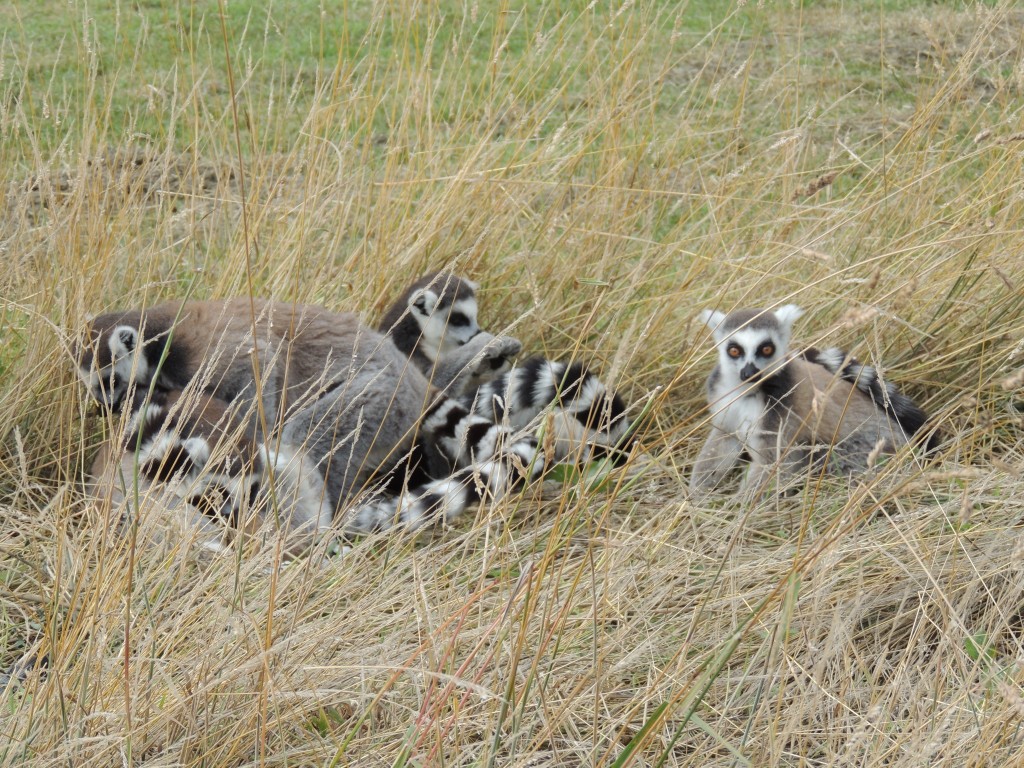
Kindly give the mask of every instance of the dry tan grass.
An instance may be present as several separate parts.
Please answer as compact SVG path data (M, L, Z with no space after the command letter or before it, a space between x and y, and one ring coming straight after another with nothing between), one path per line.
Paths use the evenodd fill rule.
M126 91L148 93L164 135L116 134L105 106L119 95L94 74L88 45L53 55L77 57L92 95L30 92L31 52L7 39L0 151L8 193L0 227L0 371L0 664L46 657L49 666L9 680L0 709L2 765L669 765L1017 765L1021 759L1024 667L1024 445L1020 386L1024 354L1020 105L1024 70L1017 9L861 11L842 5L733 14L706 35L643 2L605 12L506 14L492 29L490 66L473 68L467 53L480 9L374 12L361 58L282 84L272 97L252 84L272 63L246 60L243 31L232 28L239 133L224 74L182 66L152 85L123 72ZM306 560L277 569L275 542L249 542L232 557L213 557L147 518L133 547L79 493L83 467L106 427L89 419L70 370L67 346L87 313L179 295L223 296L248 290L376 315L412 276L448 264L483 283L484 326L509 327L535 352L592 359L631 401L654 400L642 453L602 490L548 484L479 510L446 531L371 539L324 568ZM792 301L806 306L799 341L842 345L878 364L934 413L946 437L940 456L926 467L903 455L860 484L823 483L796 497L745 509L726 496L698 506L684 492L689 463L706 431L702 386L712 352L694 318L700 308ZM424 37L448 27L460 44L426 57ZM501 43L518 22L535 31L521 52ZM373 58L386 37L400 56ZM214 50L221 34L215 15L206 19Z

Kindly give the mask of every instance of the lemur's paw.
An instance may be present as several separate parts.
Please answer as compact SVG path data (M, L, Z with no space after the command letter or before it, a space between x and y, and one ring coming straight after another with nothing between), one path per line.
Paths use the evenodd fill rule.
M482 383L495 377L511 369L514 358L522 351L522 344L519 340L508 336L494 336L482 331L474 340L486 337L479 352L474 356L467 368L476 383Z

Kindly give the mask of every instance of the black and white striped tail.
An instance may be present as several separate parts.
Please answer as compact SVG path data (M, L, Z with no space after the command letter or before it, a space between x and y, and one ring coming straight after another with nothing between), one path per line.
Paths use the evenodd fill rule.
M443 398L426 412L421 425L421 440L429 443L456 468L465 467L475 462L489 459L497 454L503 443L511 445L514 441L511 426L485 417L474 412L471 405L454 398Z
M884 410L903 430L908 438L918 434L927 422L928 416L913 400L898 390L894 383L883 380L874 366L865 365L838 348L830 348L823 350L811 348L804 351L801 355L809 362L819 364L834 374L857 387L860 391L869 396L874 404ZM938 440L937 434L933 432L928 438L925 448L929 453L937 448Z
M343 530L350 533L365 533L385 530L397 525L414 530L437 521L450 521L484 498L499 499L516 486L540 477L547 467L546 457L533 436L515 436L514 426L472 411L472 404L453 398L443 398L429 409L422 422L420 440L429 444L448 461L453 470L450 475L426 482L401 494L362 504L344 515Z
M610 453L613 458L622 458L623 444L630 427L623 401L617 394L610 392L602 381L582 364L557 362L535 357L523 365L481 385L477 390L458 399L460 403L490 424L505 424L517 431L530 427L541 413L549 409L553 416L550 422L555 430L556 461L575 451L582 450L584 457Z
M488 498L498 500L519 484L534 480L546 470L543 455L533 440L519 440L505 447L500 456L471 464L442 479L433 480L396 497L388 497L362 504L345 514L341 527L345 533L354 534L379 532L398 526L411 530L416 530L439 521L449 522L460 515L473 504Z
M203 395L187 395L180 390L154 392L150 397L138 396L129 421L122 449L136 453L140 477L152 483L167 482L175 478L196 480L202 476L213 477L215 482L231 485L244 484L253 473L262 471L255 453L256 443L246 431L238 427L233 414L223 401Z

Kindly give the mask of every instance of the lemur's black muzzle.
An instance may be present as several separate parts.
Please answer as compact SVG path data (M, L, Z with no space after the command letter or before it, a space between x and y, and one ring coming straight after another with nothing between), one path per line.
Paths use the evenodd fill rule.
M756 377L760 370L752 363L748 363L740 370L740 377L742 381L748 381Z

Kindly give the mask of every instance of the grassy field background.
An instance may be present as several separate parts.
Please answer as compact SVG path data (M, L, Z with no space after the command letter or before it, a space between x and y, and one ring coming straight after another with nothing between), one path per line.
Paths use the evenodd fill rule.
M1024 444L1024 171L1024 12L1011 3L845 2L344 2L16 2L0 9L0 521L0 667L13 670L0 697L0 765L829 766L1018 765L1024 752ZM68 349L89 314L180 296L262 295L322 303L375 319L412 277L446 265L481 282L482 325L515 333L532 353L590 359L630 402L654 406L636 456L602 488L549 483L480 509L444 531L372 538L326 568L304 562L274 569L275 548L251 542L231 557L209 558L187 540L160 538L151 519L133 548L80 493L83 470L109 426L88 417ZM824 482L795 497L746 508L726 495L697 504L686 497L687 471L707 429L702 392L712 349L695 318L701 308L799 302L798 342L844 346L883 370L933 413L946 438L937 460L924 466L904 455L854 486Z

